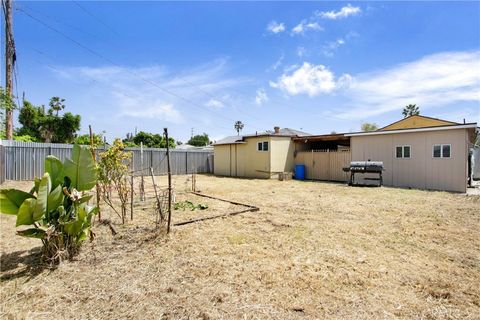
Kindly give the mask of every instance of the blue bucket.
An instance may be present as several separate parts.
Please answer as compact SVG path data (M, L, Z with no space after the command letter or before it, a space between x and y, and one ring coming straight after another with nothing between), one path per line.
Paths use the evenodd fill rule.
M297 164L296 166L295 164L295 179L298 180L304 180L305 178L305 165L301 164Z

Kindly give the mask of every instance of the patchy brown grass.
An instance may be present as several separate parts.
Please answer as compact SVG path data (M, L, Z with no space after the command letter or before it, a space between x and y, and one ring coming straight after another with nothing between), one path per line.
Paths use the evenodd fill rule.
M123 227L115 215L105 212L119 233L114 237L106 226L97 224L94 229L97 236L95 242L87 243L75 261L65 262L54 270L37 265L40 242L15 236L14 217L1 216L1 318L80 318L84 319L117 318L173 319L188 318L215 319L245 319L268 318L282 319L363 318L480 319L480 197L446 193L386 188L353 188L338 184L311 182L233 179L199 175L196 186L204 193L259 206L261 211L176 227L168 237L157 237L152 231L154 219L151 203L135 207L135 219ZM235 208L223 202L181 194L188 186L187 176L176 176L174 180L179 198L210 205L206 211L174 212L174 221L199 215L218 214ZM31 183L8 182L1 187L18 186L28 190ZM165 187L165 177L156 177L160 184Z

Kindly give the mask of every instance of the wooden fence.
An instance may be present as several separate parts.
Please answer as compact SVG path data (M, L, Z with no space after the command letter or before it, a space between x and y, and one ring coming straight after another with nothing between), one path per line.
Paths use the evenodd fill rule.
M30 180L43 175L44 169L44 161L47 155L53 155L57 157L62 161L66 158L70 157L73 145L67 144L41 143L20 142L16 141L1 141L0 158L1 169L0 178L8 180ZM200 150L176 150L174 149L170 151L170 158L172 174L207 173L213 173L213 152ZM155 175L162 175L167 173L166 149L152 148L143 148L143 166L142 162L141 148L125 148L133 153L133 160L131 168L135 173L135 175L145 174L150 174L150 167L153 167ZM97 155L104 151L105 147L101 147L96 150Z
M295 164L304 164L306 172L306 179L315 180L338 181L348 181L348 174L341 169L350 165L351 158L351 154L350 150L343 150L339 151L329 150L311 150L313 151L298 152L295 158Z

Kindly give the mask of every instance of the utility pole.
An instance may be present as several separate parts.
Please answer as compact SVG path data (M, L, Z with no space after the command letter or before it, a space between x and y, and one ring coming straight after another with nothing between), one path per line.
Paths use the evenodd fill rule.
M13 0L2 0L2 5L4 13L5 19L5 70L6 80L5 85L6 93L8 101L8 106L5 113L6 117L5 116L6 140L13 140L13 69L16 58L15 48L13 36Z

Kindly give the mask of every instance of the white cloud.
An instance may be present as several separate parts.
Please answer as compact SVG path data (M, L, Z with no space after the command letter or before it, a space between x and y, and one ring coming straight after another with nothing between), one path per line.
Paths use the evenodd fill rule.
M334 74L329 69L322 65L313 65L305 61L302 66L297 68L290 74L285 73L277 79L277 82L270 81L270 86L284 91L290 95L307 94L311 97L320 94L325 94L330 93L342 86L343 88L345 81L342 77L342 84L336 82Z
M122 114L126 116L134 117L139 118L153 118L170 122L175 123L181 123L183 119L182 118L179 111L172 106L174 105L168 104L163 104L159 103L153 106L145 108L129 109L125 110Z
M285 57L284 53L282 53L280 57L278 59L267 71L273 70L274 71L278 69L281 65Z
M358 7L354 7L350 4L346 5L348 6L343 7L338 11L317 12L316 14L320 17L326 19L336 20L337 19L346 18L346 17L359 14L362 10Z
M307 22L307 20L302 20L299 24L292 29L292 34L303 34L307 31L311 30L312 31L320 31L324 29L317 23L319 22Z
M297 55L300 57L302 57L306 55L307 51L308 50L304 49L306 48L301 46L297 48Z
M262 88L263 89L258 89L256 92L255 102L257 105L261 105L269 100L268 95L267 97L266 91Z
M334 41L330 42L323 46L322 51L323 54L328 57L332 57L334 54L334 53L338 48L339 47L347 43L346 42L343 38L339 38Z
M359 119L398 110L410 103L416 103L422 109L441 107L463 101L478 102L480 97L480 51L471 51L467 52L447 52L427 56L412 62L397 65L387 69L356 75L354 82L350 81L350 88L347 92L350 100L348 111L340 112L337 116L344 119Z
M277 23L276 21L271 21L268 25L267 27L267 31L271 32L275 34L280 33L284 31L285 31L285 27L284 23Z
M103 100L108 101L102 105L101 109L110 110L114 117L121 118L132 117L146 119L153 118L173 123L182 123L187 118L195 117L199 112L209 114L208 108L200 109L203 104L198 103L204 99L206 93L220 98L210 100L207 104L211 109L220 108L223 104L222 99L229 96L224 93L231 88L251 82L244 78L230 78L225 76L226 70L226 59L220 59L176 73L175 75L164 66L130 67L125 66L109 67L59 67L62 71L58 76L66 80L89 83L93 80L96 84L89 89L96 92L85 96L97 97L100 92Z
M224 103L222 101L215 99L210 99L205 105L205 106L216 109L220 109L224 107Z

